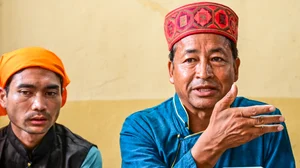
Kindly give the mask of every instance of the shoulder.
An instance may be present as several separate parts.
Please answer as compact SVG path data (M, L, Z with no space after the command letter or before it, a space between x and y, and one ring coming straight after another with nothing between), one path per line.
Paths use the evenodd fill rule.
M101 168L102 166L102 157L100 152L96 147L92 147L89 151L81 167L82 168Z
M55 122L54 129L56 137L56 144L66 152L68 157L71 156L69 160L70 163L78 163L79 165L83 165L84 161L88 158L94 158L94 160L98 157L100 153L96 145L93 144L82 137L74 133L69 129L63 125L56 123ZM95 168L92 165L91 168ZM75 167L74 165L70 167Z
M56 136L62 140L62 142L67 143L66 145L70 146L68 147L75 146L80 147L88 151L92 146L96 146L95 145L91 143L82 137L74 133L69 129L61 124L55 123L54 127L56 135Z
M124 122L122 127L121 134L122 135L124 135L124 133L133 132L139 132L143 131L143 133L150 132L154 130L160 128L157 126L161 125L165 125L169 123L168 122L166 122L170 120L172 111L174 111L173 108L172 98L169 99L156 106L139 111L135 112L127 117Z
M157 116L162 116L169 112L170 112L170 108L172 105L172 98L169 98L169 99L165 101L158 105L148 108L135 112L127 117L126 120L132 120L149 119L151 120L153 118L160 118Z
M5 127L0 128L0 141L6 137L7 133L7 127L9 126L5 126Z

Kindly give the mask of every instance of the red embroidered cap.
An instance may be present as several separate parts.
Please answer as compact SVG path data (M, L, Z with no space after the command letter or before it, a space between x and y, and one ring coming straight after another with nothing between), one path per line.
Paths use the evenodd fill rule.
M212 33L222 35L232 40L236 45L238 36L238 17L234 11L230 8L224 5L216 3L210 2L198 2L196 3L188 4L173 10L167 14L165 18L164 29L166 39L168 43L168 47L170 51L175 43L185 37L193 34L206 33Z

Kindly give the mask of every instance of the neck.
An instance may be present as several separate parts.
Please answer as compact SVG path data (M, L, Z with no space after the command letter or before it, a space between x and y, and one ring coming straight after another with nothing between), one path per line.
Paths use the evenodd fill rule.
M209 123L212 111L212 109L207 109L209 110L204 110L193 112L188 112L189 116L189 126L191 131L195 133L198 132L204 131L207 127Z
M47 133L39 134L31 134L23 130L12 123L11 126L12 126L12 130L13 132L20 141L24 146L27 150L31 150L35 148L40 142L45 135Z

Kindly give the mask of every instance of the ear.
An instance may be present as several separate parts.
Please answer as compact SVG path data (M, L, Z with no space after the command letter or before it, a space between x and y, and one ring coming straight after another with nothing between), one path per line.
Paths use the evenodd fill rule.
M239 73L240 59L238 58L235 59L234 67L235 79L235 83L238 79Z
M172 62L170 60L168 63L169 77L169 79L170 83L174 84L173 74L174 66Z
M5 89L1 87L0 88L0 105L4 108L6 108L7 104L7 94Z

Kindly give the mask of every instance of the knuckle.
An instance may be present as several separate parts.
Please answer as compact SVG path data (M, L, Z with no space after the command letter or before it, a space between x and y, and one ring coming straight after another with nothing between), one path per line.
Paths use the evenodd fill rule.
M247 134L247 132L243 131L241 131L240 134L242 136L246 136Z
M246 122L242 121L238 121L236 124L235 129L240 131L240 132L244 130L244 125L246 125Z
M226 103L222 101L220 101L216 103L217 108L218 107L221 107L222 108L223 106L224 108Z
M252 109L251 107L251 115L253 116L257 115L257 107L253 107Z
M239 131L237 132L243 132L241 131L243 127L242 128L242 124L241 126L240 124L236 126L235 130Z
M256 118L256 121L257 125L260 124L264 124L264 120L263 117L260 116Z
M222 103L222 102L219 101L215 104L215 108L221 107Z
M236 110L238 111L234 111L233 116L239 118L239 117L243 117L243 114L241 110Z
M243 111L241 110L240 109L238 115L239 113L240 117L244 117Z

